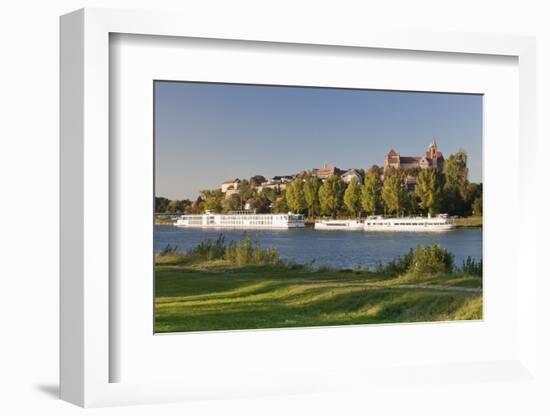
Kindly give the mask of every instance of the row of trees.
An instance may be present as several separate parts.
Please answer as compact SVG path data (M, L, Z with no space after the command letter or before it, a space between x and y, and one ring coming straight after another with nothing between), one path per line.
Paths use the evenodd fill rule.
M433 168L417 170L414 174L416 178L416 185L413 191L409 191L404 179L412 172L398 169L389 169L382 181L379 166L373 166L366 172L362 183L354 178L347 184L337 175L330 176L323 181L314 176L295 179L287 185L285 190L268 188L257 191L257 181L242 181L237 192L227 197L219 189L202 191L196 201L171 201L157 197L156 212L188 212L199 213L208 210L219 212L226 212L241 209L247 204L258 213L291 211L306 214L311 217L324 216L336 217L340 215L355 216L380 214L403 215L448 213L461 216L482 215L482 185L468 182L467 153L461 150L445 161L443 171Z

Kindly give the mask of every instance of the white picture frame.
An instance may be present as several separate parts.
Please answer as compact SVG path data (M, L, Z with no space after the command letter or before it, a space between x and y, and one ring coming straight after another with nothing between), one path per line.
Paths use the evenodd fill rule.
M358 389L403 378L404 373L415 375L404 384L418 380L429 385L445 370L456 379L480 385L484 379L537 383L536 338L536 218L532 215L523 215L532 201L532 181L528 175L529 155L526 149L535 147L535 44L533 38L501 35L362 31L358 33L339 33L313 32L262 24L239 25L221 20L207 26L185 16L160 13L120 11L99 9L83 9L61 17L61 341L61 398L81 406L98 406L192 400L198 398L245 397L257 395L309 393ZM329 377L319 379L318 374L295 374L288 371L262 379L235 380L232 374L221 374L215 379L195 375L178 381L112 382L111 365L119 359L111 348L110 313L116 307L110 294L113 290L109 279L113 265L109 250L112 220L110 213L110 172L116 170L109 156L110 114L109 36L114 33L212 39L239 40L310 45L331 45L335 47L376 48L458 54L504 55L518 58L519 71L519 139L522 145L519 152L519 175L520 215L518 263L523 271L517 294L518 343L516 355L505 360L431 364L404 369L372 368L333 368Z

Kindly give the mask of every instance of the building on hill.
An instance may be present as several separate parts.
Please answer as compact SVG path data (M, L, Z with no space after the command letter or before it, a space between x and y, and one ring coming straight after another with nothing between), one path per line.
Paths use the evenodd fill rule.
M443 169L444 159L443 154L438 150L435 138L429 145L427 150L423 156L402 156L392 148L384 158L383 170L385 174L390 168L403 169L423 169L431 167L439 169Z
M363 177L359 171L353 168L348 170L340 176L345 183L350 183L353 178L354 178L358 181L356 182L362 183L363 181Z
M226 197L228 197L232 194L237 192L239 188L241 182L240 179L237 178L224 181L221 186L221 191L226 194Z
M274 182L278 182L283 183L289 182L296 178L296 175L276 175L278 176L274 176L271 180Z
M344 172L336 167L329 165L325 164L322 168L314 169L311 173L321 179L325 179L330 176L333 175L339 176Z

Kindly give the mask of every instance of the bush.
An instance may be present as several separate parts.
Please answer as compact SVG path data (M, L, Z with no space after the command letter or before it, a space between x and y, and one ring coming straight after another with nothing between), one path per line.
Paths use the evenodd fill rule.
M481 277L482 275L483 268L481 259L478 263L473 259L469 255L465 261L463 261L462 266L457 269L457 271L468 275L477 276Z
M230 242L225 248L223 258L226 260L239 266L249 265L251 264L255 265L276 264L279 262L279 253L273 248L262 249L258 241L253 244L249 237L245 237L235 242Z
M396 276L404 274L409 270L412 260L414 252L412 247L407 254L403 256L399 256L384 265L381 263L376 267L375 272L385 274L389 276Z
M169 244L167 244L161 252L160 250L159 256L167 256L177 254L178 246L173 246L173 247Z
M216 240L208 239L205 240L192 250L191 253L201 258L208 260L214 260L223 258L225 253L225 239L223 235L219 235Z
M441 274L447 273L448 274L452 273L454 269L454 257L452 253L438 245L436 244L429 246L418 245L413 253L408 270L410 274L418 276Z

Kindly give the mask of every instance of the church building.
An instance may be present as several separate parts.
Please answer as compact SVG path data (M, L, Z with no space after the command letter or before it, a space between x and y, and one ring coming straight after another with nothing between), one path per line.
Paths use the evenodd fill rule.
M423 156L402 156L392 148L385 157L384 160L383 170L385 174L390 168L403 169L410 169L419 168L424 169L430 167L441 169L443 168L444 158L442 153L438 150L435 138L429 145L427 150Z

